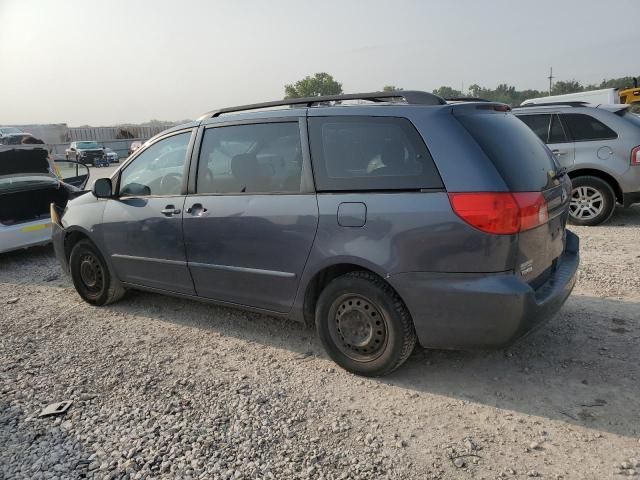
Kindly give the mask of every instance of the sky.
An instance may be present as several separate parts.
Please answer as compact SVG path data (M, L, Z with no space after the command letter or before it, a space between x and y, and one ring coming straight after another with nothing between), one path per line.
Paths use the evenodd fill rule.
M474 84L493 88L503 82L519 88L547 89L550 65L558 81L575 79L585 84L627 75L640 75L640 66L635 50L639 39L640 0L357 0L0 0L0 125L43 123L103 126L121 123L194 118L214 108L278 99L284 96L284 85L320 71L329 73L342 84L345 92L376 91L389 84L409 89L430 91L444 84L458 89Z

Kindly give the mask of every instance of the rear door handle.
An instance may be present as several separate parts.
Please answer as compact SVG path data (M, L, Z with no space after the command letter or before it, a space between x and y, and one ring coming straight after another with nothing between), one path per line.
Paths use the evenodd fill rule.
M553 149L555 150L552 150L552 153L557 156L563 156L567 154L567 152L565 151L561 151L557 149Z
M186 212L194 216L205 216L208 210L201 205L203 204L197 203L187 209Z
M160 212L164 215L169 216L176 214L180 214L181 210L176 208L172 205L168 205Z

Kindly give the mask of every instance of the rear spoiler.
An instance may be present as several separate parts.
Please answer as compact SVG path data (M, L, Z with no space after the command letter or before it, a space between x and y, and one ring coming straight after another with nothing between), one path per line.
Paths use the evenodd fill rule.
M594 107L604 110L610 111L614 113L620 113L628 109L631 106L628 104L599 104Z

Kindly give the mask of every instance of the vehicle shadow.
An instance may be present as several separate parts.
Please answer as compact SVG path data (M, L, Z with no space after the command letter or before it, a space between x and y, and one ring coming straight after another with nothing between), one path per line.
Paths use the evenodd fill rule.
M617 207L609 221L601 226L620 227L630 227L634 228L640 226L640 205L635 205L628 208L624 208L620 206Z
M640 303L574 295L551 322L506 350L470 352L425 350L417 348L406 364L389 376L371 381L421 392L435 394L560 421L592 429L633 437L640 435ZM315 357L326 358L312 328L291 321L147 293L135 292L122 302L109 307L122 313L145 316L152 319L217 332L223 335Z

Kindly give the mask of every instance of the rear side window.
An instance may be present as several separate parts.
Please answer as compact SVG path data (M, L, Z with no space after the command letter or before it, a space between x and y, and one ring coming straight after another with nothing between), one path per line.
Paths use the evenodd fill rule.
M442 183L431 156L416 129L407 119L391 117L313 117L308 119L313 167L317 191L412 190L442 188Z
M518 118L524 122L543 142L547 143L548 139L549 130L549 126L551 115L547 114L541 114L537 115L526 115L518 116Z
M480 113L476 111L455 112L456 117L475 140L499 172L510 190L522 192L531 191L542 191L548 187L550 180L550 172L555 172L556 168L551 152L522 121L512 114L486 113Z
M209 128L205 132L201 148L197 177L197 192L219 194L264 193L299 193L301 189L302 155L299 126L297 122L275 123L254 124Z
M574 142L612 139L616 139L617 135L615 132L598 120L586 114L561 114L561 119L563 123L568 129Z

